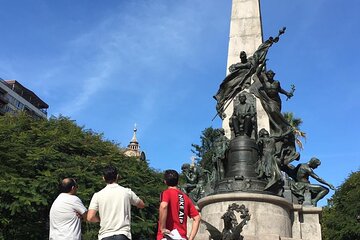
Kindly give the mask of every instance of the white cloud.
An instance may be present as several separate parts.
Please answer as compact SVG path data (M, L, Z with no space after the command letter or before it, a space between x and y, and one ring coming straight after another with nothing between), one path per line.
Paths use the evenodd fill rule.
M57 111L67 115L76 114L88 106L92 96L107 87L115 88L124 93L136 94L135 90L143 98L141 106L146 113L151 113L157 103L161 99L161 95L166 88L170 88L169 83L174 80L175 72L182 70L178 66L172 65L170 61L174 61L178 64L186 61L188 55L192 53L190 38L200 34L200 30L194 27L193 20L190 16L194 14L193 9L186 13L178 11L169 14L159 5L138 5L136 9L137 13L120 11L115 15L110 15L91 30L80 35L69 41L64 63L71 65L75 61L80 61L81 69L70 66L64 68L72 71L67 80L70 84L75 84L74 98L65 100L62 105ZM164 10L160 15L156 15L160 8ZM144 90L151 87L151 91ZM141 89L137 88L141 83ZM88 58L83 59L84 55Z

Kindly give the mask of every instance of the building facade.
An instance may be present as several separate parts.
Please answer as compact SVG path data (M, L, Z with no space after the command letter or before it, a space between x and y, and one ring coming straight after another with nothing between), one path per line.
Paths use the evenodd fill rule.
M33 92L22 85L18 81L14 80L4 80L0 78L0 115L4 115L6 113L14 113L18 111L22 111L26 112L32 116L38 118L47 118L47 110L49 106Z

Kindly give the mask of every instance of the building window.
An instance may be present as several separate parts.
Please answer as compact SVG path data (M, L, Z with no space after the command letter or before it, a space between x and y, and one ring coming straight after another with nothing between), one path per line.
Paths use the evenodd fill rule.
M23 109L24 108L24 104L23 104L19 101L17 101L16 107L19 109Z

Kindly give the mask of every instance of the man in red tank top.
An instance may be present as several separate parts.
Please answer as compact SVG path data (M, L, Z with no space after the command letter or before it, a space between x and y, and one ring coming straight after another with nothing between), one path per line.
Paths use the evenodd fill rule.
M164 191L162 192L160 197L159 218L157 240L165 238L164 234L170 234L170 231L177 229L182 238L190 240L194 240L198 230L200 222L200 217L199 213L196 209L191 199L184 193L177 188L178 181L179 175L175 170L166 170L164 174L164 183L169 187ZM189 217L193 219L191 232L189 238L187 238L187 218Z

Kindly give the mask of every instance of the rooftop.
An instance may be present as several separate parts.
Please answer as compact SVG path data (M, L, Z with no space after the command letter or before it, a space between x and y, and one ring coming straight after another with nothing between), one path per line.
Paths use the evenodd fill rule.
M50 106L41 99L33 92L22 85L17 81L15 80L4 80L4 81L8 86L11 89L22 97L36 107L36 108L41 109L46 109Z

